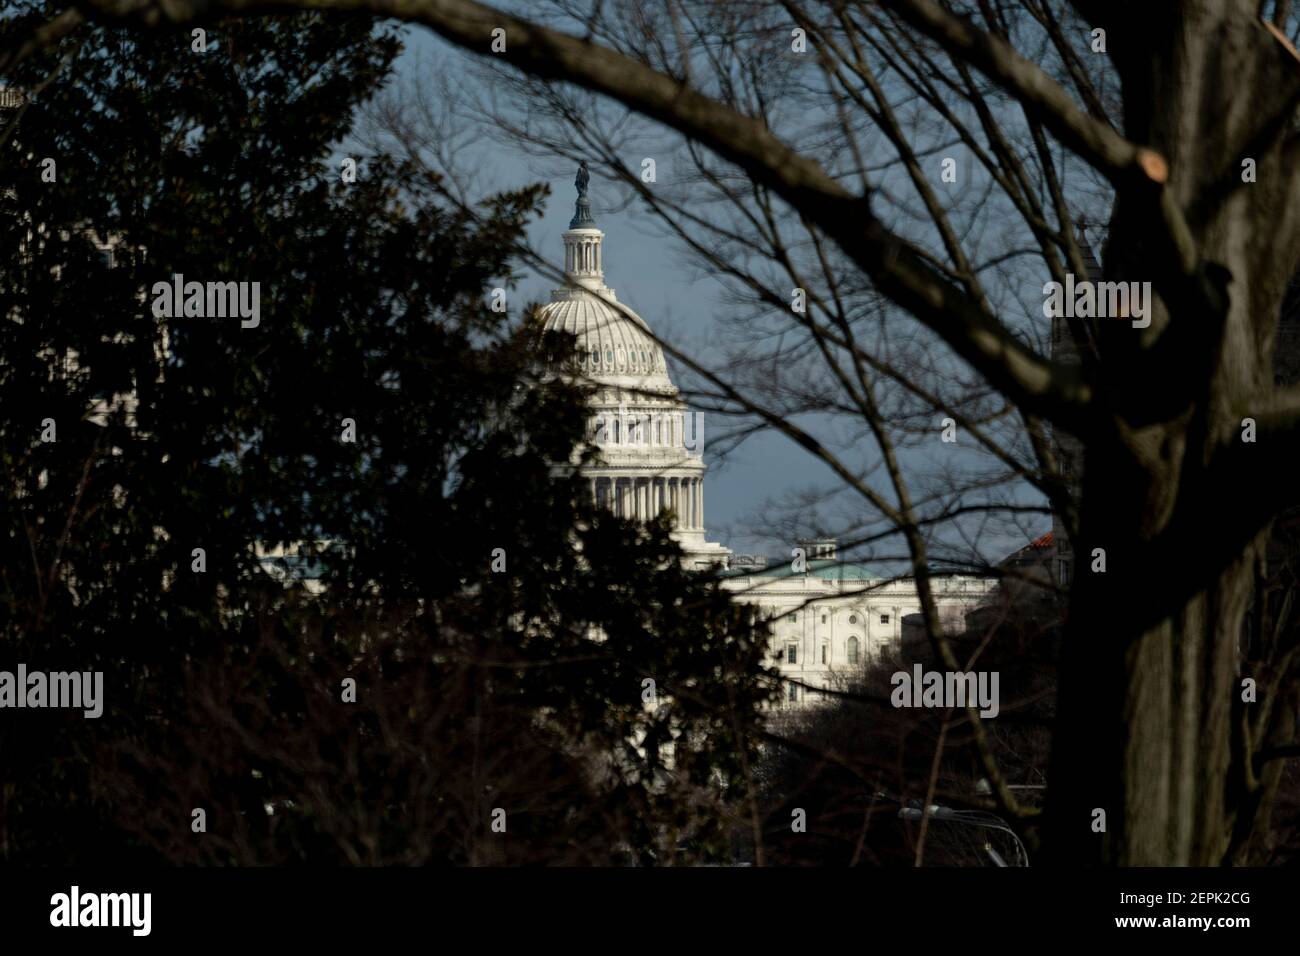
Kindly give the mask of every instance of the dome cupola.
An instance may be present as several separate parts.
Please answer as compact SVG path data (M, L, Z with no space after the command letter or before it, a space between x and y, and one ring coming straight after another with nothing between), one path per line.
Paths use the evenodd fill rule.
M566 331L576 336L579 368L594 383L675 395L661 347L654 339L646 323L632 310L618 303L615 291L604 283L603 234L593 219L587 189L590 176L584 161L575 180L578 195L569 229L562 234L565 254L565 285L552 291L551 301L539 311L545 329Z

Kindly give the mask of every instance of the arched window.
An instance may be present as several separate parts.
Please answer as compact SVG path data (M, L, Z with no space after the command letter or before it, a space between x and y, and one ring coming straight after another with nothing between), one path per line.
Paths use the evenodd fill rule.
M849 638L847 646L847 660L850 665L856 665L859 661L860 646L858 638L855 636Z

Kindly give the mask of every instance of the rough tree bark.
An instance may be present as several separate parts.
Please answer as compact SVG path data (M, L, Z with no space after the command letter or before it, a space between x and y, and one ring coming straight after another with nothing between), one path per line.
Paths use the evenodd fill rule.
M1294 115L1297 59L1254 15L1253 3L1199 1L1161 6L1110 24L1100 4L1091 12L1108 32L1123 85L1126 136L1161 152L1170 165L1169 187L1213 280L1226 290L1226 308L1160 303L1144 336L1122 321L1102 331L1107 419L1087 437L1078 549L1052 771L1051 808L1046 843L1054 859L1133 865L1217 865L1227 861L1240 814L1255 813L1258 783L1249 771L1252 743L1243 732L1242 678L1261 676L1243 668L1242 630L1268 528L1272 481L1263 471L1279 462L1270 448L1251 463L1241 421L1271 388L1273 339L1285 284L1297 266L1294 168L1282 136ZM1108 279L1153 279L1147 207L1121 193L1113 214L1104 265ZM1094 548L1105 551L1106 573L1092 572ZM1093 832L1094 810L1106 810L1106 833ZM1245 159L1256 162L1256 182L1242 182Z

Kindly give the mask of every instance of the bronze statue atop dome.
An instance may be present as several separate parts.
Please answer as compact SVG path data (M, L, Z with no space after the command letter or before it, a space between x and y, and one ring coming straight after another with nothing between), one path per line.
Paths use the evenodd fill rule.
M570 222L570 229L583 228L595 228L596 224L592 218L590 201L588 197L588 189L590 178L587 162L584 160L580 162L580 166L574 181L578 193L575 205L575 213Z

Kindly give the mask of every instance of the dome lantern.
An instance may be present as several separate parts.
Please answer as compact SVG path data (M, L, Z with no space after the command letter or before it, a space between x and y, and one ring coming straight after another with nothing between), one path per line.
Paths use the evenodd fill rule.
M587 194L589 175L587 164L583 161L574 182L578 193L575 205L575 212L563 237L565 249L565 278L569 283L600 293L604 292L602 242L604 235L597 226L592 216L590 201Z

